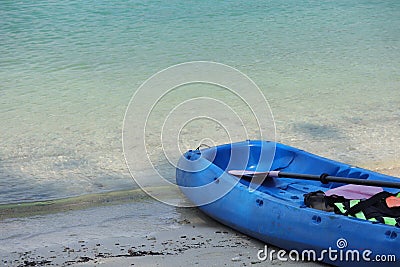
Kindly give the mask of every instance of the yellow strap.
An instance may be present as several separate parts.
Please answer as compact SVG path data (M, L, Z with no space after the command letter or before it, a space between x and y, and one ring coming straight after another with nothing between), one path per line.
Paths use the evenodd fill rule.
M355 214L356 219L357 218L366 220L366 218L363 212L361 211ZM350 200L350 208L352 208L353 207L359 203L360 203L361 200Z
M334 205L338 208L341 213L345 214L346 212L345 208L343 203L334 203Z
M334 205L338 208L341 213L345 214L347 212L343 203L334 203ZM357 218L367 220L363 212L359 211L361 212L356 213L355 216ZM361 201L359 200L350 200L350 207L352 207L359 203ZM354 217L350 215L349 215L349 217Z
M397 224L397 222L395 218L387 217L382 217L384 221L385 224L391 225L393 226Z
M360 202L360 200L350 200L350 208L351 208Z
M395 218L387 217L382 217L384 221L385 224L389 225L393 225L393 226L397 224L397 222ZM334 203L334 205L338 208L341 213L345 214L347 212L343 203ZM356 213L355 216L357 218L367 220L363 212L359 211L361 212ZM350 207L352 207L359 203L361 201L359 200L350 200ZM373 222L377 222L379 221L375 218L370 218L368 220ZM399 192L398 197L400 194ZM352 217L354 216L349 216Z
M356 213L355 216L357 218L366 220L366 218L363 212L359 211L361 212Z

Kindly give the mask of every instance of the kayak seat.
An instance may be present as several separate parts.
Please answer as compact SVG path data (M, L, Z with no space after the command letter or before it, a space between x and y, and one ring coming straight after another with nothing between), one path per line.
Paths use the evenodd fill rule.
M303 204L303 195L319 188L320 187L316 187L303 184L303 185L296 184L296 185L287 182L281 181L279 181L275 183L276 187L260 186L257 190L261 192L265 193L279 199L294 203L298 203L296 204L300 206Z
M308 183L300 182L300 181L296 183L291 183L286 190L290 192L296 193L299 194L303 194L311 192L320 191L327 191L325 190L327 189L317 185L313 185L312 183Z

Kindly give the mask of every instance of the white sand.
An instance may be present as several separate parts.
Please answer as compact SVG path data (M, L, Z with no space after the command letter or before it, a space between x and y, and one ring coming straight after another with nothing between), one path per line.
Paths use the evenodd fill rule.
M47 216L39 216L1 221L0 256L2 266L44 266L48 265L67 266L194 266L326 266L321 263L280 261L276 259L263 261L258 260L257 254L260 249L264 249L265 244L235 231L216 222L196 209L180 209L176 210L160 203L153 202L147 205L136 203L93 208L53 214ZM392 168L378 171L394 175L400 174L400 168ZM132 217L140 207L145 210L139 213L145 215L147 209L147 217L140 218ZM269 251L279 249L268 245ZM44 227L49 229L43 232Z
M41 247L23 252L10 253L7 258L2 258L3 266L55 265L90 266L191 266L266 266L274 265L283 266L324 266L318 263L294 262L284 262L276 260L260 261L257 257L258 250L265 248L263 243L239 233L218 223L197 211L197 216L180 221L180 225L170 230L164 230L139 237L110 237L94 240L85 240L79 237L72 242ZM269 249L278 249L270 246Z

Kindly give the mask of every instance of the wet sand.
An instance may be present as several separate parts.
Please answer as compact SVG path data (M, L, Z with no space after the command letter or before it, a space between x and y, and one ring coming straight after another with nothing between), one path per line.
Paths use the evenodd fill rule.
M201 266L270 266L274 265L281 266L323 266L322 264L307 262L283 262L275 259L263 261L258 259L257 254L265 245L261 242L237 232L214 221L200 212L195 211L196 215L189 219L181 220L175 229L153 233L133 238L128 236L115 238L111 237L102 239L94 240L77 239L69 244L46 246L31 250L11 253L7 258L3 258L1 264L5 266L94 266L100 265L105 266ZM279 250L269 245L269 249Z
M45 234L40 233L37 237L28 236L26 244L31 245L24 247L7 244L7 239L0 239L0 249L1 265L6 266L147 266L276 266L327 266L321 263L281 261L276 259L258 260L257 252L265 247L264 243L237 232L216 222L196 209L177 208L175 216L166 219L169 221L174 220L166 227L154 227L150 218L145 219L128 217L123 221L115 219L115 215L110 214L110 209L117 209L120 204L112 205L102 209L93 207L94 212L101 213L98 218L105 217L104 221L111 220L110 224L92 223L89 218L86 226L79 231L75 231L80 225L60 233L57 228L51 229ZM374 169L380 172L400 177L400 167L388 167L384 169L378 167ZM75 210L73 211L53 214L52 216L66 216L68 219L72 215L86 217L86 210ZM137 204L132 203L116 213L126 215L126 211L132 210ZM27 218L25 222L29 224L44 216L36 215L36 217ZM163 204L154 203L150 207L156 215L160 213L153 208ZM142 226L143 231L139 233L138 226L133 224L134 220ZM267 251L280 249L269 245ZM175 211L160 207L168 214ZM108 232L102 232L102 228L107 227ZM8 219L0 221L2 225ZM89 234L85 234L89 231L96 232ZM44 222L49 221L44 217ZM162 224L162 219L157 223ZM75 232L79 234L70 234ZM13 220L21 220L17 218Z

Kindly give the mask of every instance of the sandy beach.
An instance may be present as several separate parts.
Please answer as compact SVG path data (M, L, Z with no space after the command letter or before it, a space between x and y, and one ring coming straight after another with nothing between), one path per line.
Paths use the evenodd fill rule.
M0 247L1 265L6 266L173 266L186 266L190 265L201 266L325 266L325 264L312 262L303 262L281 261L277 259L261 261L256 255L267 246L269 251L280 249L237 232L213 220L195 208L176 208L176 210L166 210L167 206L156 202L145 209L152 209L156 214L163 210L167 213L175 213L168 218L168 225L151 225L151 218L145 218L142 222L139 217L132 219L127 215L137 203L122 204L124 198L119 195L117 202L102 208L86 205L83 210L76 209L68 212L60 212L58 206L55 214L44 215L40 213L27 218L11 218L3 219L2 223L5 227L8 220L11 224L26 219L24 228L29 224L37 224L44 228L49 227L48 233L32 234L23 241L19 241L17 246L7 243L7 239L0 240ZM63 231L64 226L57 228L53 219L45 216L52 216L59 217L61 221L65 221L65 225L72 224L66 220L76 221L80 217L87 217L87 224L74 226L70 229ZM375 168L381 172L396 176L400 176L400 167ZM106 225L100 222L94 223L89 212L93 212L104 221L112 221ZM128 219L122 220L117 217L126 215ZM115 210L116 214L112 214L110 210ZM132 197L125 202L132 202ZM161 210L154 211L155 207Z
M124 237L111 237L94 240L87 240L77 236L74 241L61 244L40 246L35 249L24 251L14 251L7 255L2 255L2 266L9 266L128 266L187 266L191 265L202 266L324 266L320 263L304 262L284 262L276 260L261 261L257 257L258 250L264 249L265 244L219 224L197 210L192 210L189 212L185 212L190 219L184 219L178 222L174 229L147 234L140 237L129 237L129 233ZM268 249L280 250L269 245Z
M149 1L145 0L95 1L23 0L1 2L0 57L0 266L295 266L325 266L320 263L259 260L257 254L265 244L216 222L195 208L181 208L163 203L181 203L180 192L165 188L175 183L176 165L183 152L203 145L210 146L251 139L276 141L330 159L394 176L400 177L400 29L400 1L267 1L263 0L205 1ZM146 185L158 200L149 197L140 189ZM391 238L398 234L384 233ZM279 250L268 244L268 249Z

